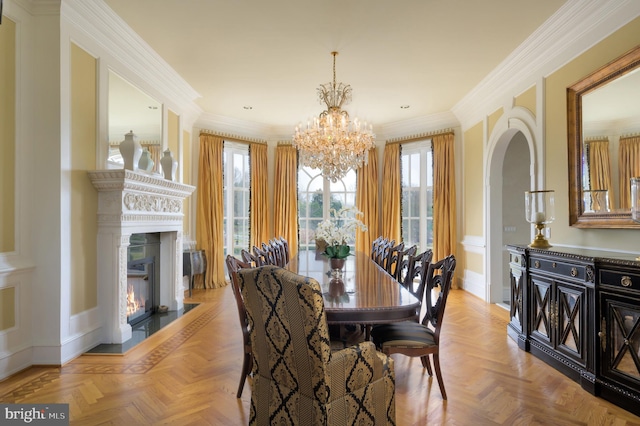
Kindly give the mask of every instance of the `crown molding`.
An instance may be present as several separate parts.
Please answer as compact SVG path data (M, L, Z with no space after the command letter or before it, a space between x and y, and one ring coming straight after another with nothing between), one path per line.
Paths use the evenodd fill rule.
M407 137L407 135L417 135L437 130L448 128L458 128L460 124L456 116L449 111L418 117L386 124L379 126L377 132L378 139L391 140Z
M532 34L497 67L460 101L451 110L465 129L482 120L486 112L500 108L505 92L516 93L534 84L539 77L548 75L567 63L633 19L640 15L640 1L634 0L569 0L550 18Z
M9 3L13 3L26 11L30 14L35 16L50 15L59 15L61 8L61 0L10 0Z
M275 140L276 134L274 127L254 122L236 119L209 113L204 113L194 122L194 127L202 129L206 129L219 134L236 135L239 137L246 138L250 140L256 139L261 141L268 140Z
M101 0L84 1L80 0L65 0L62 5L61 15L79 31L92 40L118 61L126 65L129 70L163 94L174 104L189 115L197 115L201 114L201 109L194 101L201 96L161 57L111 9Z

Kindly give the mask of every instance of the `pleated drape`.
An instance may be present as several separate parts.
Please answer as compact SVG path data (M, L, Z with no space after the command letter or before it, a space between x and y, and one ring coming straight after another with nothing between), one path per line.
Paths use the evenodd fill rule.
M297 180L298 156L297 149L291 145L278 145L276 149L276 157L274 187L274 235L277 237L283 237L289 242L290 256L296 256L298 248L298 207Z
M402 241L401 230L401 149L400 144L387 144L384 149L383 168L382 203L381 207L382 215L382 222L381 226L382 236L389 239L398 242ZM374 235L373 239L378 237Z
M433 201L434 217L433 232L434 236L433 251L433 259L437 261L451 254L456 255L456 199L455 176L454 147L454 137L453 133L434 136L432 140L433 148L433 172L434 176Z
M200 141L198 188L196 218L196 236L199 249L204 250L207 261L206 279L204 283L204 288L217 288L226 285L224 270L223 233L223 139L214 135L200 134Z
M596 141L590 141L588 150L589 154L589 172L590 186L592 190L607 190L608 194L609 206L615 206L612 182L609 148L609 140L598 140Z
M260 247L262 242L267 242L270 237L268 218L268 177L267 154L267 148L266 144L250 143L250 171L251 175L250 194L250 245L247 249L254 246Z
M379 236L379 217L378 212L379 208L378 181L377 148L375 147L369 151L368 158L368 164L363 165L357 172L356 199L356 208L362 212L363 216L360 218L367 227L367 231L356 230L355 247L356 251L370 253L373 240Z
M620 138L619 151L619 167L620 189L620 209L627 210L631 208L630 185L630 178L640 176L640 136L634 136L630 137Z

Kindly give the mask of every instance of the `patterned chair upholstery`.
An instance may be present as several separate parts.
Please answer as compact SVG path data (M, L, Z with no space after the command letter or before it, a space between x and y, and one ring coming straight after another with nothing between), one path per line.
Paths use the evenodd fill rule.
M264 266L258 268L238 270L238 275L247 311L251 333L251 344L254 357L250 416L249 423L253 425L354 425L395 424L395 376L393 359L375 350L372 341L331 353L321 288L317 281L275 266Z

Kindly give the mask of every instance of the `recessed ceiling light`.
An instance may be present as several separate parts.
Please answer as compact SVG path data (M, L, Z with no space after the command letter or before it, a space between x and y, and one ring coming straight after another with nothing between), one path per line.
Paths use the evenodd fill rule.
M159 108L156 106L148 106L148 108L153 110L157 110Z
M410 105L401 105L400 108L402 109L406 109L410 108Z
M242 107L246 110L252 110L252 106L246 105Z

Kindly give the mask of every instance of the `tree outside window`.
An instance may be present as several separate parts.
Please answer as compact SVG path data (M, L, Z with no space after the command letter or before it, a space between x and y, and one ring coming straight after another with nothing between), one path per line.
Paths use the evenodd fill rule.
M417 245L419 252L433 247L433 165L431 144L428 140L403 145L401 157L402 177L402 236L405 246Z

